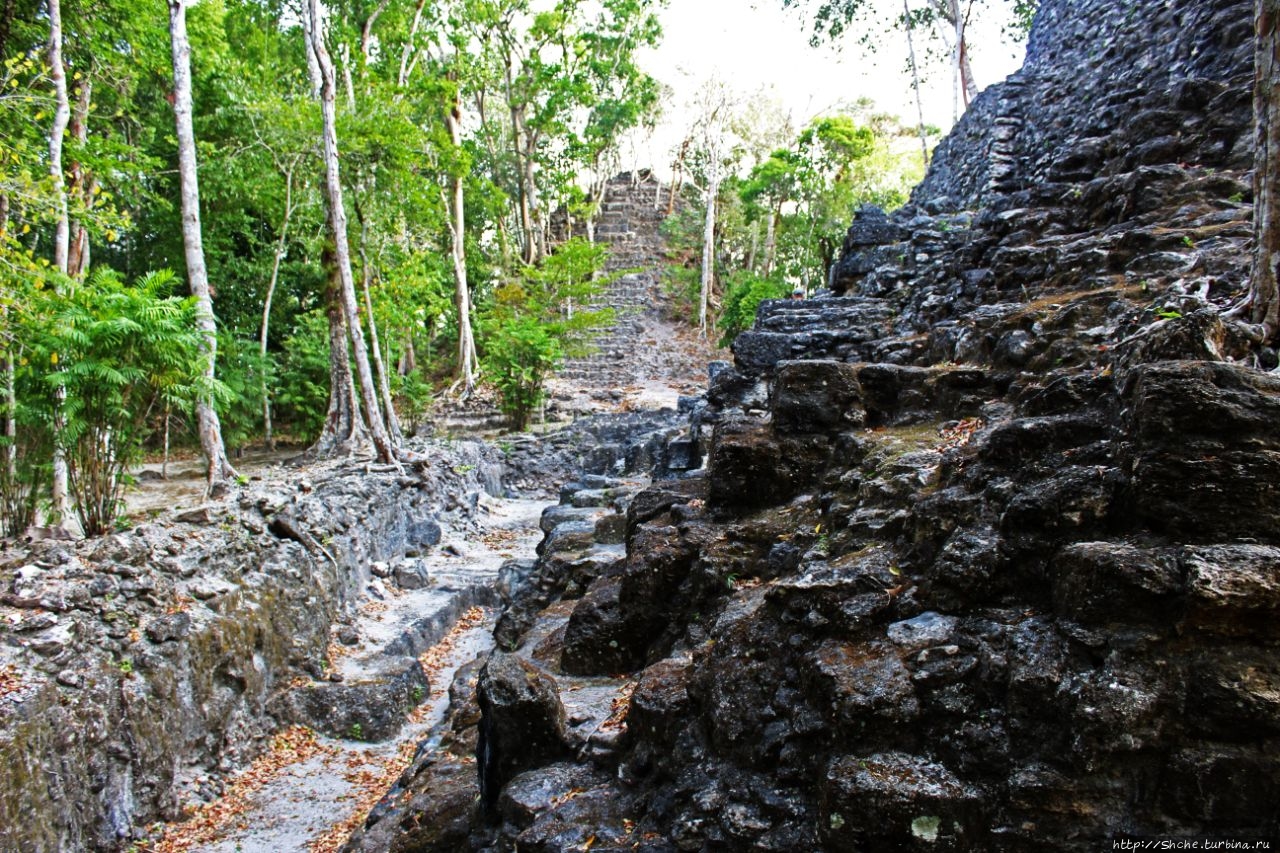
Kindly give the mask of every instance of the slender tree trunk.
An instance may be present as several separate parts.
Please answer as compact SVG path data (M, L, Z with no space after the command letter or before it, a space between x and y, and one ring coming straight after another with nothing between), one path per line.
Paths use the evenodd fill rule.
M527 139L528 133L524 124L522 108L512 106L511 111L513 142L517 160L519 175L519 200L518 210L523 241L523 260L527 263L533 264L538 259L538 240L535 230L533 215L533 168L531 146Z
M1280 187L1276 186L1280 178L1280 0L1255 0L1255 74L1254 101L1256 132L1254 183L1255 244L1251 285L1252 321L1262 326L1264 341L1271 342L1280 337Z
M16 398L16 366L12 346L6 350L4 364L5 436L6 440L4 458L5 469L8 483L17 484L17 441L16 418L17 405Z
M922 161L927 169L928 163L928 149L919 74L914 42L913 27L909 0L903 0L906 36L909 50L909 59L918 114L918 130L922 152Z
M83 279L87 273L90 261L89 232L82 221L70 222L67 274L76 279ZM81 84L75 109L72 114L69 128L70 134L82 149L87 141L87 124L92 95L92 81L85 77ZM70 173L69 195L78 198L86 207L91 202L96 179L88 173L83 164L77 161L72 163Z
M340 44L339 49L346 104L349 111L355 112L356 104L351 64L350 52L346 44Z
M323 252L323 264L328 276L325 300L329 334L329 350L330 398L324 426L319 436L306 455L320 458L351 453L369 437L361 422L356 397L354 379L350 369L349 340L342 303L340 279L332 247L326 246Z
M378 19L388 7L390 0L381 0L377 6L363 24L361 34L361 51L366 67L371 60L371 48L373 27Z
M62 53L63 35L59 0L48 0L48 8L50 32L48 48L48 58L55 95L55 112L49 139L49 171L55 186L55 198L56 218L54 245L54 264L65 275L68 271L69 234L70 229L63 159L64 142L71 115L65 69Z
M320 434L305 455L320 458L351 453L368 439L368 434L361 423L353 377L350 368L349 342L341 295L342 288L332 245L326 245L322 251L322 266L328 274L325 301L329 340L330 397L324 425ZM321 99L322 77L319 63L311 47L313 40L313 24L309 8L300 16L307 47L305 51L312 96L318 103ZM329 197L324 195L326 226L331 233L333 229Z
M211 382L215 379L217 331L202 243L196 150L192 119L192 95L190 65L191 50L186 27L185 0L168 0L169 5L174 91L174 107L181 193L182 229L190 289L197 303L199 329L202 334L205 378ZM201 396L196 405L199 435L207 466L207 492L212 496L226 489L229 480L237 476L226 455L218 415L209 396Z
M471 320L471 300L467 273L465 247L465 202L463 177L455 165L451 181L451 191L449 225L451 241L451 254L455 283L455 302L458 318L459 337L458 352L458 380L463 398L467 398L473 393L477 376L477 356ZM461 99L456 97L445 118L447 127L455 152L461 152Z
M372 354L373 366L383 409L384 424L393 443L397 446L403 442L403 434L394 407L386 365L388 359L384 360L381 348L371 294L372 284L372 268L369 262L367 250L368 229L366 220L359 213L359 208L357 204L357 213L361 228L360 254L362 269L362 293L369 332L370 348Z
M16 484L17 467L16 462L17 451L16 442L16 366L14 354L14 347L12 343L5 348L4 368L5 434L6 442L4 456L4 464L8 484ZM9 196L0 192L0 245L6 239L10 207ZM7 331L8 307L0 304L0 328Z
M164 418L164 427L163 450L161 474L161 479L167 480L167 472L170 455L170 429L171 413L170 409L166 404Z
M70 117L70 108L62 53L63 35L60 6L60 0L49 0L48 7L50 33L48 51L51 78L55 92L55 112L49 140L49 169L55 188L56 223L54 245L54 260L56 268L65 276L68 272L69 232L68 204L62 158L64 140ZM64 441L64 421L63 412L66 396L65 388L58 386L55 399L50 521L52 526L61 526L70 512L70 488L68 466Z
M286 252L287 233L294 208L293 199L293 166L286 170L286 192L285 209L273 261L272 269L264 301L260 334L260 359L262 367L261 386L263 414L264 440L267 448L275 450L271 412L271 401L267 378L266 364L269 336L269 325L274 293L278 283L279 271Z
M402 377L410 375L416 368L416 353L413 341L413 335L411 333L406 335L402 345L402 351L397 368L399 373Z
M771 208L768 216L765 239L763 273L766 278L772 274L776 257L777 229L777 221L779 214L776 209Z
M414 64L416 51L414 44L414 39L420 28L426 0L417 0L409 32L404 44L398 76L398 85L401 89L406 85Z
M714 242L716 219L716 205L721 180L718 165L713 161L706 191L706 207L704 223L704 243L703 247L699 311L699 328L701 336L705 339L708 334L708 309L712 287L714 282L714 263L715 257Z
M972 70L966 37L960 44L960 65L961 87L963 95L963 101L966 111L978 93L977 85Z
M673 178L669 193L666 213L669 217L675 209L677 194L682 189L683 175L683 168L692 140L686 137L682 143L673 165Z
M319 0L308 0L308 13L311 18L311 48L321 72L321 100L326 194L329 200L330 218L336 265L339 277L343 310L356 364L357 376L368 427L379 459L382 463L396 463L397 452L383 423L359 315L351 264L346 215L339 171L339 155L336 128L336 83L333 63L324 43Z

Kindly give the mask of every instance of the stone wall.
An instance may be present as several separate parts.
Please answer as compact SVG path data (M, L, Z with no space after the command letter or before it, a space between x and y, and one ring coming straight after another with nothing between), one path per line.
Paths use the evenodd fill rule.
M1248 283L1251 3L1234 0L1044 0L1025 71L981 99L944 145L913 203L892 215L864 209L849 229L833 295L763 304L754 328L734 342L735 364L716 369L699 420L712 434L702 476L654 486L631 497L621 535L626 554L589 573L556 570L589 544L588 531L549 533L537 571L548 609L521 625L558 620L564 629L506 638L523 662L498 661L452 721L456 761L420 764L403 778L397 810L349 847L359 851L641 849L651 851L1100 851L1125 835L1247 838L1280 834L1280 630L1280 528L1275 521L1280 381L1253 366L1277 361L1223 314ZM582 744L565 724L583 691L551 688L586 676L612 700L626 726ZM522 728L500 701L515 683L544 685L524 718L544 724ZM471 747L502 773L481 783L458 766ZM480 786L490 807L472 810Z
M1000 196L1031 188L1043 191L1065 182L1084 181L1158 164L1191 163L1219 169L1251 169L1252 22L1240 0L1207 0L1198 3L1158 2L1151 0L1043 0L1031 36L1023 69L984 91L935 153L926 178L913 194L913 201L947 211L979 208Z
M291 721L277 716L295 679L320 678L333 623L347 619L370 578L370 565L426 550L440 539L439 516L463 512L495 462L472 444L446 449L423 446L426 473L399 474L352 463L314 466L285 484L247 488L233 502L212 504L106 537L74 544L48 541L4 554L0 570L0 670L16 674L0 699L0 849L29 853L119 849L152 821L176 819L186 798L216 794L216 779L254 756L277 727Z

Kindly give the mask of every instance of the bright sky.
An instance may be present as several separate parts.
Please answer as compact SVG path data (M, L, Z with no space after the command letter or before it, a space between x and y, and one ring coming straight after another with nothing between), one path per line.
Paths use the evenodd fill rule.
M672 0L660 14L665 34L663 44L644 59L648 71L676 92L665 119L652 139L638 140L626 159L634 159L637 166L649 165L663 174L670 169L671 148L679 143L690 120L681 103L706 80L718 77L746 96L766 89L791 113L793 124L800 130L810 119L865 96L875 99L877 110L898 114L909 124L915 124L916 109L906 62L907 54L903 31L887 27L886 46L870 56L856 43L856 35L845 35L843 49L809 46L809 29L800 10L782 8L782 0ZM980 87L1002 79L1018 67L1023 50L1000 42L998 31L987 33L971 24L969 38L975 77ZM927 67L928 78L922 88L926 121L947 130L952 121L950 64L940 61ZM917 39L917 52L922 53L922 37Z

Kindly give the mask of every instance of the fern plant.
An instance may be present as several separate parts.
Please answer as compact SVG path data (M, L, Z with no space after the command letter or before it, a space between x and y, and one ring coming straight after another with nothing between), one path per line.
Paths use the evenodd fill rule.
M222 385L203 378L194 300L170 295L174 274L167 270L149 273L130 286L115 273L102 267L86 283L71 283L50 299L50 309L44 316L41 328L29 330L30 361L41 368L38 382L41 392L33 402L46 409L50 425L57 388L64 390L60 429L55 437L66 451L70 484L81 526L88 537L111 530L122 504L123 490L130 481L127 472L141 460L144 443L163 409L187 410L198 395L207 394L222 403L229 397Z

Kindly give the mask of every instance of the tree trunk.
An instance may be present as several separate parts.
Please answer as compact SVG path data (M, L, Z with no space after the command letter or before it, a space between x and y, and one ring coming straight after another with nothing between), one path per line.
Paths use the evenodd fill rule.
M350 454L369 438L360 421L353 375L350 369L349 342L341 296L341 283L332 247L326 246L323 252L323 264L328 274L328 284L326 290L326 311L329 333L330 398L324 426L319 437L305 455L318 458Z
M359 207L357 204L357 213L361 227L360 255L362 268L362 294L368 326L373 365L384 415L384 424L393 444L397 446L403 442L403 434L394 407L386 365L381 349L371 294L372 282L372 269L369 263L367 249L367 221L359 213Z
M414 39L420 27L426 0L417 0L410 28L404 44L398 76L398 85L401 89L406 85L410 74L416 61L414 43Z
M90 247L88 230L82 221L70 222L67 272L70 277L82 280L87 273L90 261ZM92 95L92 81L86 78L82 81L75 109L72 114L69 129L71 135L82 148L87 141L87 124ZM92 199L96 178L87 172L83 164L77 161L72 163L70 173L69 195L77 198L87 207Z
M329 335L329 359L330 393L328 409L320 435L304 455L315 458L349 454L367 441L368 435L361 424L353 376L350 369L349 343L341 293L342 288L332 245L326 245L322 251L322 266L326 271L328 279L325 296L326 315ZM311 48L313 37L312 19L308 9L300 18L307 46L306 55L312 97L321 101L322 75L316 55ZM328 196L324 195L324 203L327 228L332 231L332 216Z
M65 275L68 269L69 231L68 204L65 178L62 160L65 136L69 125L71 113L62 50L63 34L60 9L60 0L48 0L49 28L48 59L55 96L55 111L49 139L49 171L55 187L55 207L56 217L54 245L54 264Z
M396 463L397 452L384 426L360 321L351 264L346 215L339 169L339 155L336 128L336 82L334 65L324 43L319 0L308 0L308 14L311 19L311 48L321 72L321 103L323 126L323 151L325 166L325 187L329 205L335 264L338 273L342 306L356 364L357 376L368 427L379 459L382 463Z
M960 64L961 86L964 99L964 106L966 111L978 93L978 89L971 66L966 36L960 43Z
M56 219L54 246L54 260L56 268L64 275L68 273L69 231L68 204L62 158L65 134L70 120L70 110L62 52L63 34L59 0L49 0L48 7L50 33L48 51L51 78L55 92L55 112L49 140L49 169L55 188ZM55 396L50 525L59 527L70 513L70 486L65 447L63 443L65 388L58 386Z
M356 103L351 65L350 51L346 44L339 44L339 49L346 104L349 111L354 112L356 108Z
M903 0L906 36L909 52L909 62L912 73L912 78L918 114L918 130L922 151L922 161L927 170L928 162L928 149L918 67L914 43L913 28L909 0Z
M14 347L11 343L5 350L3 371L4 375L5 437L4 465L8 484L16 484L17 469L16 424L16 366L14 354ZM0 192L0 244L4 243L7 233L10 206L9 195ZM0 304L0 328L7 329L8 315L8 307Z
M714 261L715 257L714 242L716 219L716 205L721 178L719 172L718 164L713 161L706 191L706 209L705 213L699 312L699 328L701 336L705 339L708 334L708 307L714 279Z
M510 111L512 121L513 143L517 160L518 171L519 203L518 209L521 233L523 238L522 257L525 263L533 264L538 258L538 238L536 234L533 214L534 200L532 144L528 139L528 133L525 127L522 108L513 106Z
M286 193L285 208L278 240L273 259L273 265L264 301L260 334L261 387L263 412L264 442L269 449L275 450L271 413L271 402L267 378L266 363L268 348L270 315L275 291L278 282L279 272L286 250L287 233L294 208L293 201L293 166L286 169Z
M768 216L765 241L764 254L763 275L767 278L772 274L776 257L777 231L777 221L779 214L778 210L771 208Z
M1280 337L1280 193L1276 183L1280 178L1280 0L1255 0L1256 19L1254 104L1256 129L1254 184L1255 244L1251 285L1252 321L1262 326L1264 340L1269 343Z
M416 352L414 346L412 333L405 336L402 346L402 350L397 369L399 373L402 377L410 375L416 368Z
M451 253L455 282L455 301L458 318L459 337L458 352L458 380L463 398L469 397L474 390L477 372L477 357L471 319L471 301L467 274L465 248L465 201L463 176L459 174L455 163L452 179L449 224L451 239ZM461 99L456 97L454 103L446 115L445 120L455 152L461 151Z
M361 34L361 47L362 57L366 66L371 62L372 33L374 25L378 19L388 7L390 0L381 0L377 6L363 24Z
M202 334L205 378L211 382L215 376L217 339L216 325L202 243L196 150L192 119L192 96L190 66L190 44L187 35L184 0L168 0L169 5L174 93L174 110L178 151L183 241L190 288L197 304L199 329ZM211 496L225 489L229 479L237 476L226 455L218 416L209 397L203 395L196 404L199 436L207 465L207 492Z

